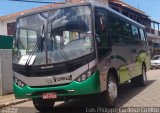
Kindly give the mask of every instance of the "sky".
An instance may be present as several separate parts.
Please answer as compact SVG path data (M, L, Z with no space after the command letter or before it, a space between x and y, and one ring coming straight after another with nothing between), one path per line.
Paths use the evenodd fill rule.
M143 11L153 19L159 21L160 23L160 0L122 0L122 1L135 7ZM36 3L30 3L18 2L6 0L0 0L0 16L10 14L16 12L25 10L41 6L46 5L48 4ZM63 0L38 0L41 1L65 1Z
M23 11L29 9L38 7L43 6L48 4L42 3L36 3L22 2L13 1L5 0L0 0L0 16L2 16L16 12L21 11ZM53 2L60 1L65 1L63 0L36 0L39 1L50 2L55 1Z

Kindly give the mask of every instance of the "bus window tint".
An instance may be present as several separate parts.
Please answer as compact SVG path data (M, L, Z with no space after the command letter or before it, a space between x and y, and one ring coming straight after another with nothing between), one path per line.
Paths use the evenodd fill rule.
M27 45L28 45L27 42L27 30L25 29L20 29L19 32L19 37L21 37L19 40L19 47L20 49L24 49L24 50L28 48Z
M109 43L109 39L107 33L107 20L106 16L108 15L106 15L107 13L103 10L100 9L96 11L95 19L96 29L96 35L98 47L99 55L99 59L100 59L107 54L109 50L108 51Z
M136 44L134 45L138 44L139 40L139 33L138 28L132 25L132 42L133 40L132 44Z
M130 24L123 21L122 21L121 25L122 23L122 29L123 43L126 44L131 44L132 42L131 35L132 37L131 32L131 25Z
M109 15L109 20L110 32L118 34L122 33L121 32L121 25L120 20L114 17L110 16Z
M110 15L109 16L108 18L109 24L110 29L109 30L112 42L115 43L123 43L121 39L122 38L124 37L121 37L121 24L120 20L115 17L114 17Z
M20 49L28 50L32 50L37 42L37 35L36 31L32 30L22 29L20 29L20 37L22 37L18 40L21 41L19 43Z
M106 32L106 24L105 15L102 13L98 13L96 16L96 24L97 28L96 26L96 31L98 34L99 35L104 35Z
M30 30L28 30L28 47L29 45L28 49L33 49L37 42L37 35L36 31Z
M131 33L130 24L126 23L127 22L122 22L122 35L127 36L127 37L131 36Z
M132 26L132 32L133 38L138 39L139 37L138 28L134 26Z

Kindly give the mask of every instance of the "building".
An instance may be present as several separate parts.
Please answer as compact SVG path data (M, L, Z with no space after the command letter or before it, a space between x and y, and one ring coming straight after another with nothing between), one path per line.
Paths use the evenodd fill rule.
M122 0L94 0L97 1L102 2L106 4L106 6L108 6L117 11L139 23L145 26L146 28L149 43L153 49L154 54L160 54L160 23L156 21L150 19L150 17L142 11L121 1ZM45 9L51 7L55 7L55 6L67 3L74 3L88 1L94 1L92 0L65 0L65 2L55 3L57 4L51 4L41 7L35 8L28 10L4 16L1 16L0 19L0 35L13 35L15 31L15 24L16 18L22 14L28 13L33 11Z
M65 2L60 2L55 4L51 4L44 6L40 7L31 9L30 10L26 10L24 11L11 14L3 16L0 16L0 35L12 35L10 36L14 35L16 22L16 18L21 15L27 13L34 11L36 11L49 8L52 7L54 7L58 5L65 4Z
M160 22L152 20L151 18L150 20L150 16L149 16L142 11L127 4L119 0L109 0L109 6L113 9L128 17L141 24L145 26L146 28L148 39L147 39L151 48L152 55L159 54L160 54Z
M153 51L152 49L154 55L160 55L160 22L159 22L152 20L151 21L151 27L146 26L147 36L148 34L148 41L151 43L149 44L153 47Z

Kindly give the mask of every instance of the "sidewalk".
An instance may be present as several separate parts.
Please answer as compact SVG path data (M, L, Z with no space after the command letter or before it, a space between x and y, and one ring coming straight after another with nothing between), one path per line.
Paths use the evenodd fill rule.
M8 106L17 104L22 103L30 100L28 99L15 99L14 94L8 94L10 95L0 96L0 108Z

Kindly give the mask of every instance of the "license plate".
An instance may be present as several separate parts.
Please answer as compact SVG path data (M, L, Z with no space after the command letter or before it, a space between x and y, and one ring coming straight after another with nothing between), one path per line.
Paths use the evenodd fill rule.
M43 96L43 99L56 99L57 98L57 94L55 93L45 93L41 96Z

